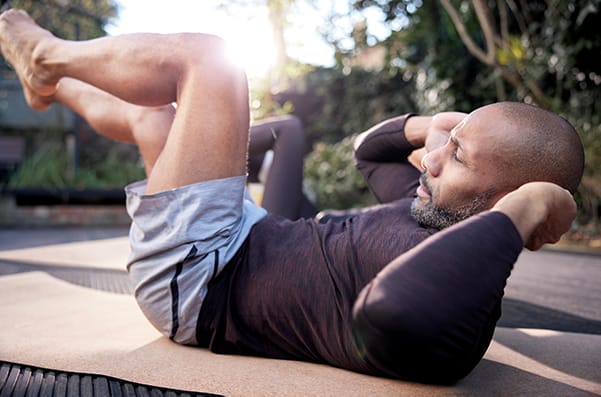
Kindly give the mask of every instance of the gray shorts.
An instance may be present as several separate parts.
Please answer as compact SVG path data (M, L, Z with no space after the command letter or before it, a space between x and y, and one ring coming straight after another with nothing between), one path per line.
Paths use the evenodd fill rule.
M253 225L266 215L266 211L254 203L245 189L246 177L241 176L215 180L211 180L150 195L145 195L146 181L136 182L126 187L127 211L132 220L130 231L131 251L127 266L137 302L149 321L162 333L178 343L187 344L196 344L196 325L201 305L206 295L208 283L216 277L245 241Z

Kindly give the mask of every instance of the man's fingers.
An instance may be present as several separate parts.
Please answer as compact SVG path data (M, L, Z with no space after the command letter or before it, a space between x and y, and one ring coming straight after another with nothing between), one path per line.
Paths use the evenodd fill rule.
M467 113L457 112L443 112L435 115L433 119L433 123L432 124L439 128L443 130L450 131L466 117L467 117Z
M560 240L561 236L569 230L576 215L577 207L572 195L567 190L563 189L557 192L555 198L552 202L547 218L539 226L533 233L525 247L532 250L540 249L545 244L553 244Z

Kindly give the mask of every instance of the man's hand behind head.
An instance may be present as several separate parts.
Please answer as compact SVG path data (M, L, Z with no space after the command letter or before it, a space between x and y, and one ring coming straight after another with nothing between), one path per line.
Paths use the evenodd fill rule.
M451 130L465 118L468 114L459 112L442 112L430 117L422 116L416 116L409 118L405 128L405 133L408 140L418 148L412 154L408 159L420 172L424 171L421 162L422 158L429 152L445 145L449 138ZM417 119L421 122L414 123ZM419 127L414 127L416 123Z
M427 132L425 143L426 152L429 152L445 145L449 138L451 130L467 117L467 113L457 112L442 112L433 116Z
M545 182L530 182L503 197L496 203L493 209L504 213L510 217L522 237L525 247L531 250L537 250L545 244L557 242L563 234L569 230L576 213L576 205L570 192L553 183Z

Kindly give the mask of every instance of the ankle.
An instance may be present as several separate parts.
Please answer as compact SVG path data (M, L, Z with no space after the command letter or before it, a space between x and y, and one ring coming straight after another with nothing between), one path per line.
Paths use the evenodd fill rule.
M46 96L53 95L56 91L56 86L60 78L60 63L52 55L56 46L57 39L53 37L49 37L41 40L36 44L32 52L30 67L32 72L30 79L31 86L39 95Z

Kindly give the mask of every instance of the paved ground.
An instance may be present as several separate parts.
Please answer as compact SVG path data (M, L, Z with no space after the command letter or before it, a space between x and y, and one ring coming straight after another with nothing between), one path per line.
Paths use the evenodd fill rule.
M565 331L601 334L601 263L601 256L559 252L550 250L544 250L537 252L523 251L508 282L504 304L504 313L499 325L516 328L525 327L533 327Z
M0 229L0 251L34 247L71 242L104 239L118 237L126 237L128 233L128 227L45 227L43 228L8 228Z

